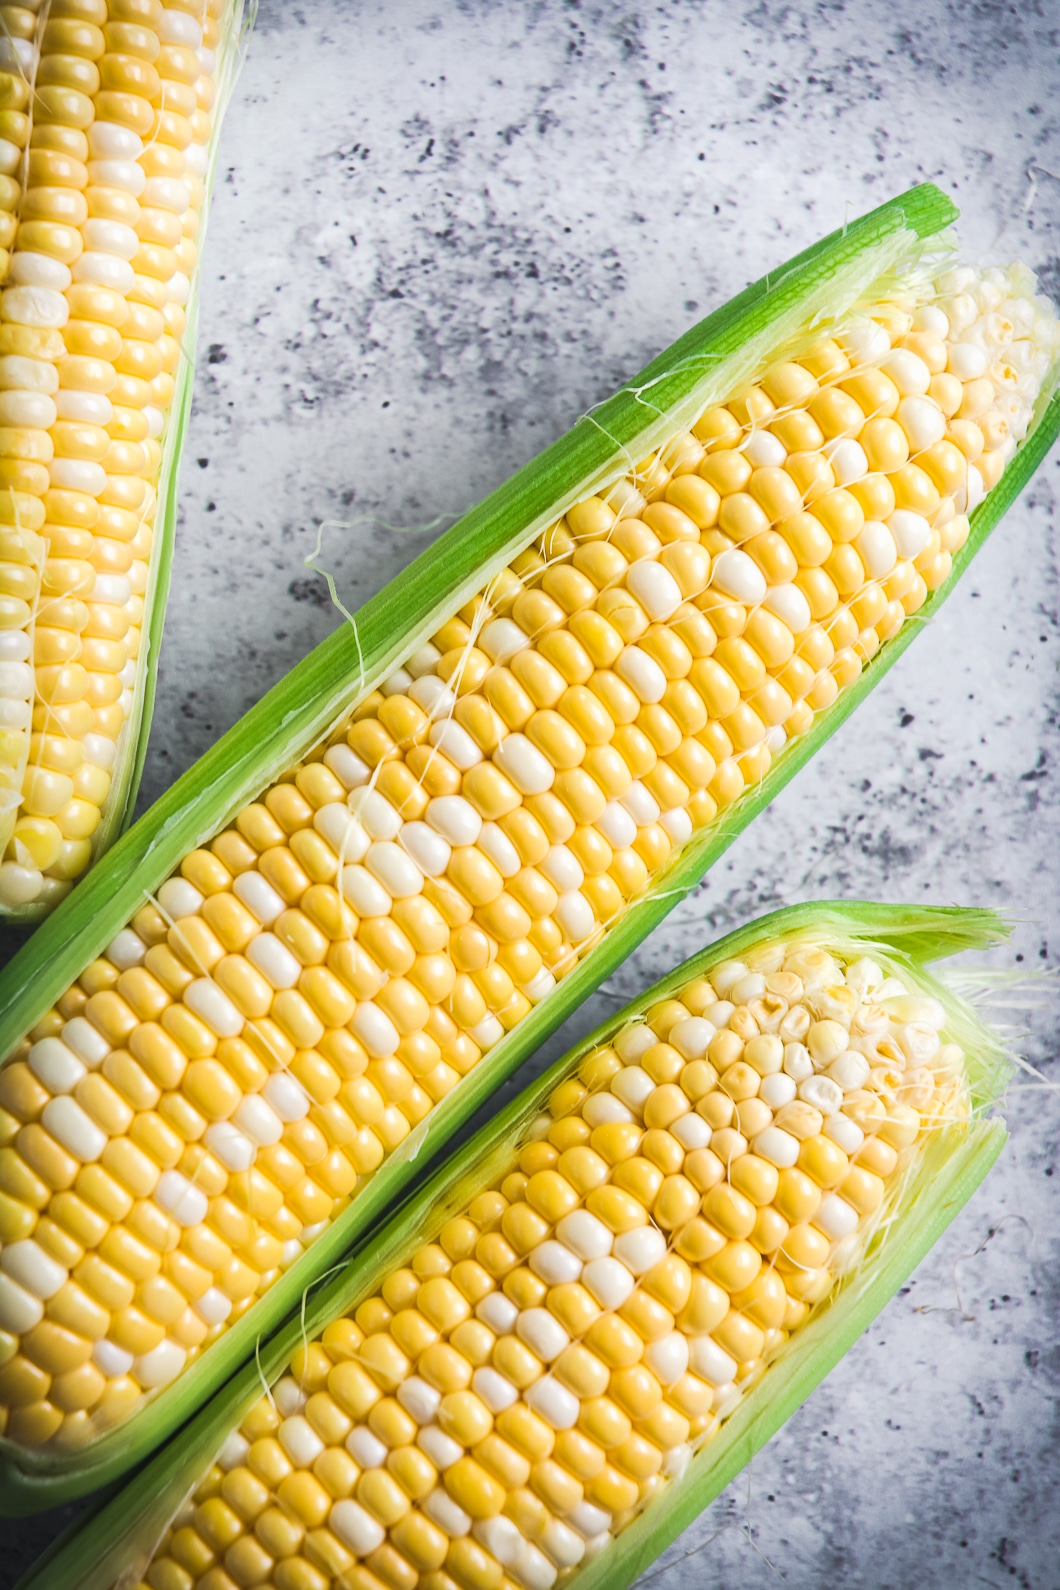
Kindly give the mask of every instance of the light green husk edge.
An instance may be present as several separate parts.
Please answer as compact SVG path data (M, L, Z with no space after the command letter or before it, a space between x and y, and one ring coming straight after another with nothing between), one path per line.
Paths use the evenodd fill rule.
M124 725L119 742L114 775L100 824L93 838L92 867L109 849L130 821L143 771L155 697L157 671L173 557L179 498L179 465L191 414L201 269L197 267L182 342L185 356L181 359L163 447L148 584L144 596L144 616L131 715ZM217 91L206 188L197 243L201 259L215 177L221 125L234 88L256 10L257 0L234 0L227 10L218 47ZM32 902L21 907L0 907L0 925L28 926L50 914L47 905Z
M242 806L315 744L350 705L530 540L598 482L617 478L629 465L616 436L640 458L714 396L737 390L774 346L816 315L856 301L880 276L915 262L929 237L955 217L951 201L926 184L848 226L751 287L687 334L624 389L473 510L357 613L356 633L347 625L319 646L186 773L119 842L0 976L0 1054L6 1055L190 851L226 824ZM493 1049L391 1154L348 1208L252 1309L169 1387L120 1426L77 1454L34 1453L0 1439L0 1513L36 1511L108 1483L140 1460L185 1421L253 1352L255 1340L275 1329L311 1282L339 1260L396 1200L415 1173L501 1084L634 949L859 704L919 631L908 622L806 735L786 748L760 785L686 846L583 961ZM954 562L957 576L1038 464L1060 428L1059 395L1043 408L1020 451L973 516L970 538ZM944 597L940 590L916 617L931 617ZM662 420L637 396L649 385ZM410 630L407 613L421 615Z
M876 955L886 968L940 999L947 1013L947 1036L964 1047L974 1114L970 1121L945 1127L920 1150L896 1206L880 1224L864 1261L788 1345L692 1464L603 1554L575 1577L576 1590L620 1590L633 1581L722 1490L829 1372L912 1271L971 1195L998 1156L1007 1135L1002 1120L984 1118L1005 1084L1010 1068L996 1034L941 981L927 972L925 963L969 949L984 949L1007 937L1007 928L992 911L853 903L800 904L760 918L700 952L610 1018L533 1083L462 1147L401 1207L381 1232L302 1299L302 1305L244 1369L127 1485L61 1538L15 1587L20 1590L108 1590L124 1575L123 1584L136 1584L168 1523L258 1397L283 1373L294 1350L379 1287L380 1282L509 1164L514 1147L541 1113L554 1087L574 1072L584 1055L654 1004L715 965L763 942L809 938L836 949Z

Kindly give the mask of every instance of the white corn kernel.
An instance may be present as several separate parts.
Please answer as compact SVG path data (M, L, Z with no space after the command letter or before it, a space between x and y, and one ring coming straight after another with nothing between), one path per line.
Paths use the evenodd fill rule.
M477 1317L498 1334L504 1334L511 1330L518 1316L518 1308L501 1292L497 1291L488 1295L477 1304L475 1311Z
M209 1327L221 1324L228 1318L233 1306L231 1300L216 1287L211 1287L191 1306Z
M601 1093L590 1096L585 1102L582 1113L585 1120L591 1129L609 1122L622 1121L633 1121L632 1111L613 1095Z
M795 1098L797 1094L797 1085L793 1078L784 1072L778 1072L764 1078L759 1089L759 1098L775 1112Z
M423 821L413 821L404 824L399 836L399 842L423 874L429 877L442 876L449 864L452 850L449 842Z
M793 1135L774 1125L769 1125L753 1139L753 1152L779 1169L792 1168L797 1162L800 1150L799 1140Z
M279 1071L272 1074L263 1085L262 1096L284 1123L300 1121L308 1114L311 1102L304 1089L295 1077L284 1071Z
M814 1225L834 1242L850 1236L858 1227L858 1215L856 1210L836 1193L832 1192L823 1197L812 1218Z
M621 1059L628 1065L633 1065L657 1043L656 1035L646 1023L637 1023L622 1030L612 1041L612 1046Z
M513 1405L519 1399L519 1393L515 1386L492 1367L484 1366L477 1368L472 1377L472 1390L492 1413L496 1414Z
M188 985L183 994L184 1003L196 1015L220 1038L232 1038L241 1034L244 1024L244 1017L219 986L206 978L200 978Z
M671 1124L669 1129L671 1134L687 1152L709 1146L712 1132L707 1122L695 1113L689 1113Z
M754 605L763 601L766 595L767 587L764 576L749 555L736 548L729 548L718 554L713 565L711 577L711 587L745 605Z
M551 1375L544 1375L524 1392L524 1399L529 1407L555 1430L572 1429L579 1416L580 1406L578 1399Z
M428 804L425 816L426 822L452 846L467 846L476 844L483 825L481 818L467 799L461 796L442 796L433 798Z
M710 1336L692 1336L689 1340L689 1363L691 1371L714 1387L725 1387L732 1382L738 1367L736 1361L713 1341Z
M570 1337L563 1327L546 1308L531 1308L522 1310L516 1325L516 1333L544 1363L551 1363L570 1343Z
M445 1490L440 1487L434 1490L421 1504L422 1512L447 1535L452 1539L461 1538L470 1532L472 1520L452 1499Z
M616 1310L626 1302L634 1289L634 1280L628 1269L618 1259L611 1257L600 1257L592 1260L585 1265L582 1276L582 1283L602 1307L609 1310Z
M103 1338L93 1345L91 1360L107 1378L118 1378L128 1373L134 1362L134 1355Z
M594 825L615 849L623 849L631 847L636 837L637 825L630 813L618 801L610 801Z
M610 1087L611 1092L636 1113L640 1113L649 1097L654 1093L656 1085L650 1076L640 1067L627 1065L611 1079Z
M666 1239L662 1232L652 1225L646 1225L637 1229L623 1233L615 1239L613 1250L615 1259L621 1261L622 1266L634 1275L643 1275L662 1259L666 1252Z
M705 1055L716 1030L710 1022L700 1017L687 1017L677 1022L670 1032L668 1042L687 1060L699 1059Z
M446 719L433 724L429 733L430 744L447 757L461 772L468 771L483 760L483 754L471 736L462 726L451 719ZM494 760L501 754L499 750L495 755Z
M560 1241L548 1239L532 1250L527 1256L527 1262L532 1271L549 1286L577 1281L581 1274L583 1262L571 1248Z
M155 1389L169 1384L176 1378L184 1367L187 1357L186 1349L177 1343L167 1339L153 1349L137 1358L132 1367L132 1373L146 1389Z
M626 586L641 605L652 621L663 622L672 616L683 600L682 593L675 579L661 563L646 560L631 565L626 576Z
M261 932L251 941L246 950L246 958L275 990L283 990L295 987L302 973L302 965L291 951L273 933Z
M141 964L146 953L146 946L136 933L131 928L125 928L113 939L104 952L106 957L120 972Z
M409 854L393 841L377 841L371 845L365 857L365 867L393 900L411 898L423 892L424 875Z
M250 1444L240 1431L234 1429L228 1437L217 1459L217 1466L226 1473L245 1465Z
M233 881L232 892L236 897L257 919L264 926L268 926L278 918L286 908L284 900L259 872L248 871L238 875Z
M362 865L345 866L340 875L341 893L359 917L368 918L389 916L394 901L386 888Z
M493 758L494 764L524 796L546 793L554 783L556 770L548 760L524 734L512 733L505 738L495 752Z
M0 1272L0 1329L15 1337L21 1336L37 1325L43 1317L44 1309L41 1300L21 1286L6 1273Z
M342 1499L334 1503L328 1516L329 1527L356 1556L364 1556L382 1545L386 1535L383 1527L359 1504L349 1499Z
M269 1147L280 1141L283 1131L283 1120L261 1094L247 1094L237 1108L232 1123L257 1147Z
M529 638L511 619L497 618L485 625L478 639L477 645L493 662L499 665L507 664L514 655L532 645Z
M385 1462L388 1450L384 1443L364 1425L357 1425L347 1438L346 1447L362 1469L367 1469L382 1466ZM426 1432L421 1430L420 1435Z
M644 704L654 704L661 701L666 690L667 680L660 665L644 650L634 645L627 645L614 663L614 671L630 688Z
M844 1093L856 1089L862 1088L869 1075L870 1065L863 1055L852 1050L847 1050L828 1066L826 1074Z
M363 1001L357 1008L350 1024L351 1030L372 1057L379 1059L387 1058L396 1052L400 1041L400 1036L388 1015L371 1001Z
M360 821L372 841L391 841L397 838L402 826L401 816L388 800L376 790L371 788L358 788L350 792L347 798L348 809Z
M325 764L335 775L348 791L362 786L368 782L371 776L371 769L348 746L340 744L329 748L323 758Z
M824 1134L837 1144L847 1155L854 1155L864 1142L864 1133L858 1125L846 1115L838 1112L826 1118L823 1129Z
M32 1239L25 1239L8 1244L0 1253L0 1269L26 1291L39 1300L46 1301L53 1297L67 1281L69 1272Z
M840 1109L842 1102L842 1091L835 1081L824 1075L818 1075L807 1078L798 1084L798 1096L806 1103L814 1107L824 1116L833 1114Z
M88 1072L84 1062L65 1044L57 1037L49 1037L40 1040L31 1047L27 1059L29 1067L46 1089L53 1095L69 1093Z
M441 1472L450 1467L464 1455L463 1448L436 1425L422 1427L417 1433L416 1443Z
M208 1206L206 1195L178 1171L170 1169L164 1171L153 1194L153 1200L180 1224L189 1227L200 1225L205 1220Z
M646 1345L644 1360L663 1386L672 1385L686 1373L689 1365L689 1353L688 1338L680 1332L675 1331Z
M100 1032L83 1017L75 1017L64 1024L61 1034L63 1043L76 1054L90 1070L98 1067L110 1052L110 1045Z
M344 804L336 801L320 807L314 814L313 826L327 842L342 864L353 863L363 860L371 842L363 826Z
M41 1123L56 1141L74 1157L86 1164L98 1160L107 1144L107 1136L73 1098L67 1094L49 1100L42 1111Z

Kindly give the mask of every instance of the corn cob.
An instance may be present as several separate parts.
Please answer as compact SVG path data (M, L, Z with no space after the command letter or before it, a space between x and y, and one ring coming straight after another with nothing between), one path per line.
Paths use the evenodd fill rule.
M672 856L763 776L786 740L800 738L947 572L988 479L992 488L1023 433L1055 344L1055 324L1016 267L1008 273L956 273L883 298L767 362L758 382L724 405L715 404L607 492L578 500L336 725L300 764L184 862L31 1029L0 1077L5 1145L0 1150L0 1327L5 1333L0 1398L10 1442L71 1452L92 1441L177 1377L259 1301L508 1032L514 1033L658 879Z
M88 864L140 703L134 702L156 531L159 478L196 261L218 75L217 48L237 9L224 1L54 0L46 7L4 8L19 75L7 75L1 199L8 217L0 314L0 878L0 910L51 908ZM40 9L39 60L32 42ZM24 192L15 173L25 165Z
M992 1042L894 947L904 933L945 928L941 912L897 929L901 907L875 945L849 931L861 907L805 907L745 930L738 958L700 956L517 1103L467 1152L459 1181L443 1172L387 1242L370 1285L345 1282L347 1303L288 1333L265 1396L249 1371L234 1420L204 1412L197 1482L144 1558L139 1527L119 1558L128 1590L218 1590L269 1583L279 1590L549 1590L558 1582L625 1583L651 1559L642 1545L624 1557L623 1534L657 1528L675 1491L708 1473L730 1418L769 1401L790 1360L827 1320L844 1277L863 1285L910 1220L913 1185L932 1187L941 1143L969 1146ZM97 1586L114 1575L81 1554Z
M272 1581L281 1590L377 1590L385 1584L412 1590L424 1575L430 1590L492 1590L507 1577L526 1590L550 1590L560 1573L599 1553L685 1466L842 1273L920 1133L964 1116L960 1049L939 1039L945 1014L866 958L844 965L819 947L772 945L740 962L723 963L586 1057L577 1075L552 1095L547 1134L524 1147L501 1176L349 1316L334 1321L247 1417L162 1544L140 1590L217 1590Z

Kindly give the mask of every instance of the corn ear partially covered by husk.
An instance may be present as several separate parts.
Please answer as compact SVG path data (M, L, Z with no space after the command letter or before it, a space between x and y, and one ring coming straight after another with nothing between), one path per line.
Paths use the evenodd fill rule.
M242 0L127 6L108 0L2 7L0 243L0 921L28 923L51 910L129 821L146 748L174 535L178 462L190 410L198 271L220 124L237 69L244 13Z
M592 1034L483 1128L349 1261L305 1295L294 1317L151 1464L24 1580L21 1589L216 1590L267 1582L282 1590L376 1590L385 1585L436 1590L549 1590L553 1584L624 1586L636 1578L757 1451L847 1350L957 1213L1000 1152L1005 1128L988 1114L1009 1071L996 1035L927 968L936 958L997 942L1007 931L991 912L848 904L799 905L758 920L697 955Z
M153 810L11 971L0 1016L4 1145L0 1150L0 1402L11 1463L41 1488L97 1484L189 1412L400 1189L418 1152L441 1141L630 949L843 718L912 637L907 615L928 613L1052 440L1060 406L1050 394L1057 325L1026 271L943 271L947 201L922 188L849 228L713 317L462 523L264 701Z

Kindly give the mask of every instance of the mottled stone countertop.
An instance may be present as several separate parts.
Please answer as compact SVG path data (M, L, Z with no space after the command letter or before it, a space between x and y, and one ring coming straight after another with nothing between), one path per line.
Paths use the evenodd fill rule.
M1060 14L1045 0L748 3L468 0L449 6L417 0L265 0L224 133L204 271L195 406L182 472L181 525L143 799L157 794L339 620L321 579L303 566L325 520L324 556L348 605L358 604L428 543L432 520L474 503L713 305L840 222L923 178L939 181L964 209L960 238L972 257L1023 257L1060 291ZM797 1415L646 1577L663 1590L764 1587L964 1590L969 1585L1059 1587L1060 1254L1057 1185L1058 1095L1027 1081L1010 1095L1011 1142L996 1170L912 1279ZM1060 955L1058 456L1054 453L935 621L862 708L613 979L609 993L629 997L718 933L785 902L836 896L994 905L1015 919L1013 941L995 963L1037 974ZM1029 1007L995 1013L1025 1032L1022 1052L1056 1081L1056 983L1039 981ZM4 1576L43 1548L55 1518L5 1528ZM600 995L548 1047L556 1054L614 1003Z

